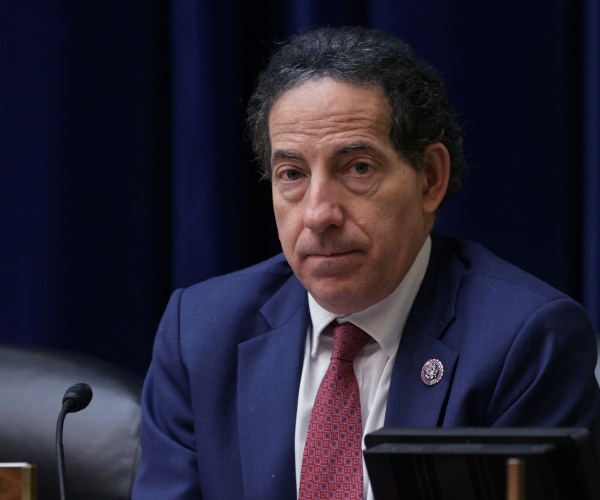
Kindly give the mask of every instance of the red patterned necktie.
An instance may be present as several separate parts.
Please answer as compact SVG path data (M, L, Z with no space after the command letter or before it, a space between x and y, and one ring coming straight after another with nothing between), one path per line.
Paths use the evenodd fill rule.
M304 450L299 491L299 498L344 499L361 499L363 495L362 425L359 387L354 373L353 364L355 357L372 337L351 323L340 324L333 322L334 343L332 356L329 367L321 383L316 396L312 411Z

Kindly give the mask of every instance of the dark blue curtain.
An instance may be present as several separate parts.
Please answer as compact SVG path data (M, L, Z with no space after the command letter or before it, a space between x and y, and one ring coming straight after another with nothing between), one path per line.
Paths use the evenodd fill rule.
M56 347L87 352L137 370L144 370L149 359L150 345L170 284L168 232L170 225L170 178L167 142L163 139L168 136L167 9L141 0L124 2L94 2L6 0L0 3L0 270L0 342Z
M584 13L583 46L583 100L582 104L583 112L583 188L581 192L584 208L582 239L584 248L583 291L584 302L593 317L597 331L600 331L600 49L600 3L596 0L586 0Z
M90 353L141 372L145 371L156 326L171 289L256 262L279 250L270 204L270 186L260 178L243 134L245 106L255 78L276 41L316 25L361 24L385 29L408 41L419 54L442 72L452 100L465 122L467 155L471 167L462 191L446 208L437 225L440 231L478 240L502 256L570 294L585 305L600 330L600 54L600 14L597 0L513 0L489 5L471 0L334 0L245 0L214 2L193 0L101 2L6 0L0 4L0 298L0 342L67 348Z

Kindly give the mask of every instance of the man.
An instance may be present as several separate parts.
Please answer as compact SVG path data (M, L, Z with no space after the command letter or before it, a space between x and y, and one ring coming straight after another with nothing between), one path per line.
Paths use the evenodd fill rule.
M273 206L283 254L250 268L174 292L160 325L143 395L142 459L133 499L287 499L339 488L347 498L373 498L367 473L352 465L352 476L336 477L340 464L335 458L312 466L319 435L314 431L312 409L321 409L320 384L338 347L338 323L364 335L366 344L350 362L359 391L358 401L342 401L354 408L352 424L360 436L384 426L584 426L599 440L600 394L594 375L596 350L593 332L583 309L571 299L477 245L432 234L435 215L445 200L459 189L463 164L462 135L437 74L417 59L406 45L388 34L361 28L326 28L296 37L277 51L261 75L249 106L248 121L256 153L272 183Z

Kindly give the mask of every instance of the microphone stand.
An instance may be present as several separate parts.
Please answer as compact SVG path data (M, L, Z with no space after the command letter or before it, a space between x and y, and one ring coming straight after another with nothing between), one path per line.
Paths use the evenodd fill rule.
M66 500L65 464L64 459L63 434L64 421L67 414L72 409L66 405L62 407L58 417L56 432L56 448L58 468L58 478L60 493L60 500Z
M87 407L92 398L93 393L90 387L84 383L80 383L72 386L67 390L63 398L62 407L57 420L56 435L56 449L58 468L58 475L60 494L60 500L66 500L66 485L63 440L63 435L64 421L67 414L73 412L77 412Z

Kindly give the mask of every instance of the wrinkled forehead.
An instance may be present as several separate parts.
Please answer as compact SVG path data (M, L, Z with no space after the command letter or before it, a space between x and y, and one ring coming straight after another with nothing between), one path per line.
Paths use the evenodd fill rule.
M359 84L352 82L325 77L305 80L285 90L273 101L268 114L269 130L272 126L274 118L277 122L285 117L291 125L304 119L324 119L330 116L337 116L350 122L356 119L371 115L377 115L377 118L383 117L389 130L391 109L386 93L380 86Z
M302 87L310 87L325 89L327 85L335 82L343 86L353 87L359 89L369 89L385 100L388 105L390 104L387 93L381 84L371 81L361 81L354 78L340 76L338 75L333 76L328 74L315 74L294 80L288 83L285 87L275 94L270 104L269 111L269 115L276 104L280 100L291 93Z

